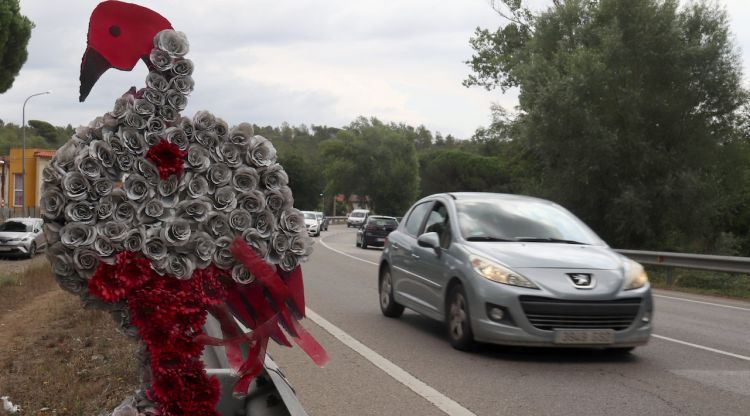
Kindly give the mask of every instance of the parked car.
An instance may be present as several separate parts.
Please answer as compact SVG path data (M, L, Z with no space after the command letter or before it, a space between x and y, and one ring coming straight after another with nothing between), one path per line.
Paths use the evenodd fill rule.
M38 250L43 249L46 245L46 239L43 233L43 220L40 218L11 218L0 224L0 255L24 255L30 258L34 256Z
M648 277L641 265L615 252L581 221L563 207L546 200L516 195L481 193L451 193L433 195L418 201L408 212L398 229L390 234L380 260L379 277L379 299L382 312L387 317L400 317L405 307L445 323L451 344L458 349L469 349L475 341L526 346L585 347L609 348L618 351L629 351L648 342L652 329L653 302Z
M373 215L368 217L364 224L358 230L356 236L356 246L366 249L369 246L384 246L387 238L390 233L398 227L398 222L395 217L383 216L377 216Z
M349 215L347 219L347 227L360 227L364 222L364 221L369 214L369 210L363 209L354 209Z
M322 212L315 212L315 213L320 225L319 227L321 231L326 231L328 230L329 220Z
M320 236L320 223L317 216L315 212L311 211L302 211L304 217L305 225L309 236Z

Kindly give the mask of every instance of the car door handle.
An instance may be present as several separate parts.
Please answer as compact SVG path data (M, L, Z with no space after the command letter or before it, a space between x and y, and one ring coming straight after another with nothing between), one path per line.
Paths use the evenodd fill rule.
M413 253L412 252L411 257L415 259L419 259L421 257L418 255Z

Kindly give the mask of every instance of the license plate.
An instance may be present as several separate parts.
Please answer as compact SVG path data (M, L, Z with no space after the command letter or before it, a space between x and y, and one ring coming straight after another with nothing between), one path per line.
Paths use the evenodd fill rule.
M376 241L379 242L384 242L385 239L383 238L377 238Z
M610 329L586 330L564 329L555 330L555 338L554 342L558 344L610 344L614 343L614 331Z

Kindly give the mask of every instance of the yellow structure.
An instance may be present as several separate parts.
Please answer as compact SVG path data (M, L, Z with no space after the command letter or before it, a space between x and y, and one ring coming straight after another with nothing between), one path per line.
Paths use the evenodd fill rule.
M24 206L27 207L37 207L41 193L42 177L42 171L49 163L55 152L54 150L50 150L34 148L27 148L25 152L26 166L26 170L25 181L22 175L23 169L22 163L23 159L22 153L22 148L11 148L9 157L6 158L8 164L8 168L5 172L8 176L4 182L8 183L3 196L6 207L13 208Z

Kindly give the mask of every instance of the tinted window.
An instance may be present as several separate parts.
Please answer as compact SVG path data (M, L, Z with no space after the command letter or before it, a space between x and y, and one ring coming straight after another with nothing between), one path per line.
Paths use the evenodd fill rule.
M367 224L370 225L374 225L380 227L397 227L398 223L395 219L389 218L370 217L368 220Z
M15 232L27 232L32 231L32 224L26 224L19 222L11 221L0 224L0 231Z
M351 215L351 217L363 217L366 215L362 212L353 212Z
M307 219L316 219L316 218L315 214L311 213L304 213L304 218Z
M427 212L430 207L431 203L427 202L419 205L414 208L408 218L405 226L406 228L406 232L412 235L416 236L418 232L424 218Z
M478 238L487 237L510 240L527 239L546 239L550 238L576 241L588 244L602 244L595 234L583 223L567 211L557 206L543 202L531 200L490 200L462 200L456 201L456 207L461 235L467 239L473 237Z

